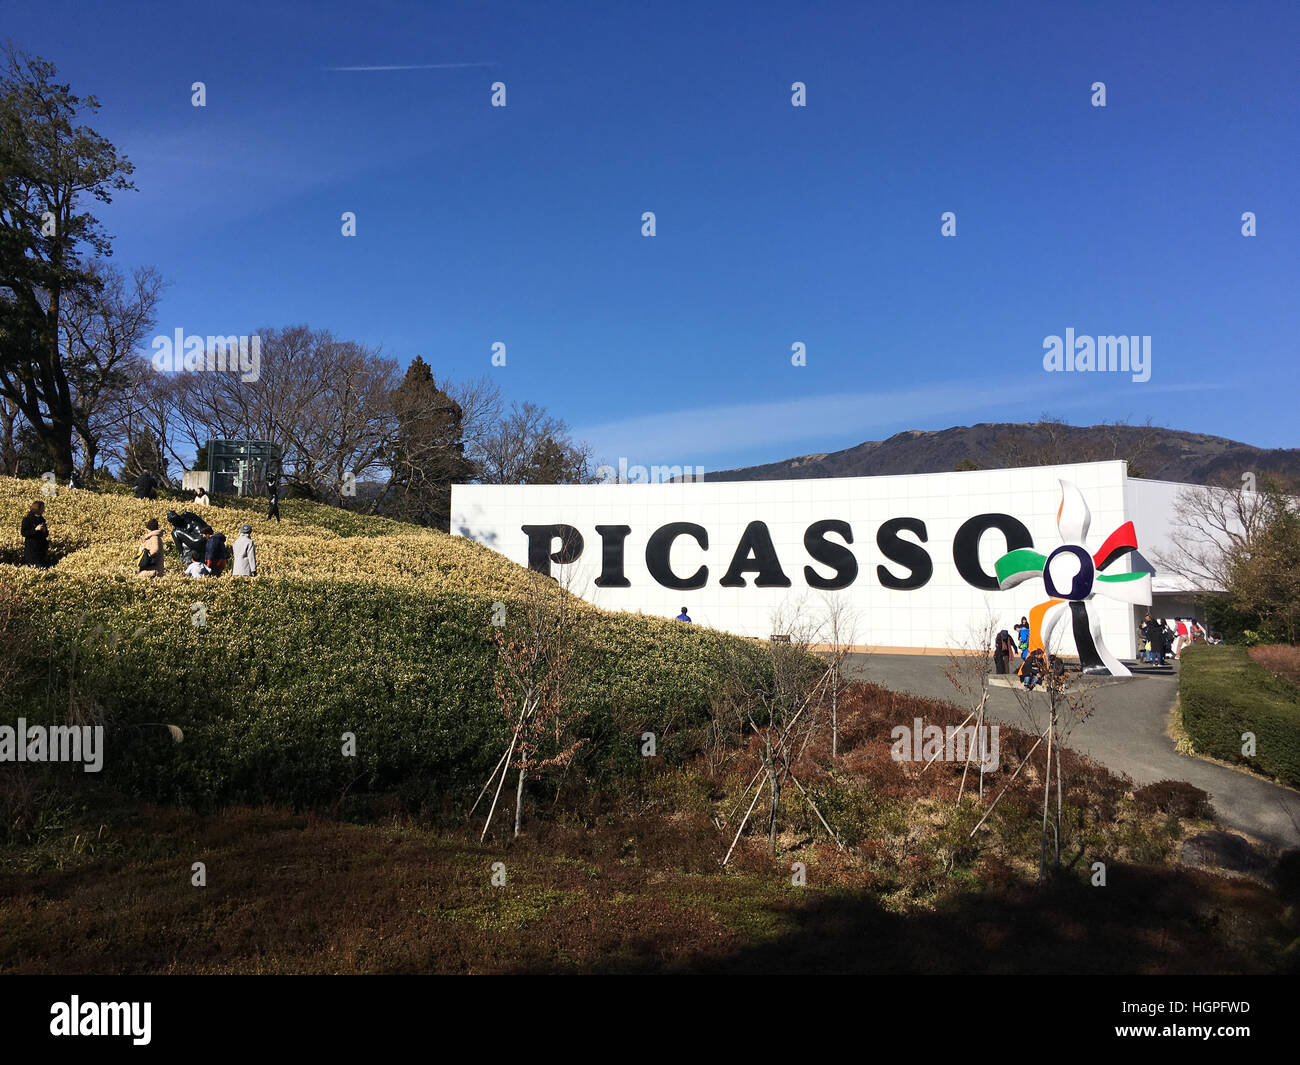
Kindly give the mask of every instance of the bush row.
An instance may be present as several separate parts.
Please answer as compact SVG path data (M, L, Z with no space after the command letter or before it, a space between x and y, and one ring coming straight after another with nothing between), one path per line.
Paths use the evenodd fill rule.
M1292 786L1300 786L1300 692L1252 661L1245 648L1227 645L1211 646L1197 644L1186 649L1180 659L1180 702L1184 726L1197 752L1248 767ZM1255 734L1255 755L1243 754L1243 733Z
M22 597L30 642L23 679L0 694L0 721L62 722L74 713L102 715L108 731L104 775L120 786L158 800L201 806L232 800L322 804L361 790L407 790L423 801L461 795L483 782L509 741L511 726L497 707L491 595L421 589L375 581L242 580L152 581L4 568L0 574ZM641 771L638 735L649 730L664 738L660 755L684 754L702 735L719 674L718 634L664 620L586 610L585 640L576 650L572 703L588 741L570 772L602 785ZM342 756L343 733L356 736L356 757ZM165 725L182 728L184 741L174 744Z

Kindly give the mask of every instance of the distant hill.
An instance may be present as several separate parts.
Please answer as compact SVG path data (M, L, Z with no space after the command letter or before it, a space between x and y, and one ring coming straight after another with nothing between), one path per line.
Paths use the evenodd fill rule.
M1225 476L1236 481L1246 472L1278 474L1294 482L1300 482L1300 449L1265 449L1219 437L1153 426L1107 425L1077 427L1051 421L1032 423L983 423L934 431L908 430L881 441L868 441L840 451L806 455L761 465L707 473L705 481L730 481L861 476L946 472L956 469L989 469L1114 459L1128 459L1131 476L1187 483L1209 484Z

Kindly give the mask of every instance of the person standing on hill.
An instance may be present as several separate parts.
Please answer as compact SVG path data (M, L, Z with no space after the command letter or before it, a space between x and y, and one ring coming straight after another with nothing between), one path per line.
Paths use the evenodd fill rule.
M691 623L691 619L687 613L687 608L683 606L679 615L674 619L686 623Z
M1027 657L1029 649L1029 643L1030 627L1027 618L1022 616L1017 627L1017 634L1020 652L1020 656L1023 660Z
M152 517L145 523L145 531L141 540L137 566L137 576L141 578L158 578L164 575L163 539L158 520Z
M41 500L34 500L30 506L28 514L22 519L20 531L24 541L22 564L44 569L49 567L48 556L49 531L44 516L45 503Z
M156 479L151 471L146 470L140 474L135 485L133 495L139 499L148 499L152 500L157 498Z
M278 478L271 478L268 482L268 487L269 507L267 517L268 522L273 516L279 525L280 522L279 501L279 489Z
M233 577L248 576L256 576L257 570L256 552L255 545L251 537L252 529L251 524L245 524L240 527L240 535L234 543L233 570Z

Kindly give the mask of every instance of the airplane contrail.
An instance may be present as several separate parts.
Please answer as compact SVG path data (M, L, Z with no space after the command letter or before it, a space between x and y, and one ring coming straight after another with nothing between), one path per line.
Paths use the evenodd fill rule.
M453 63L406 65L339 66L322 68L329 71L385 71L418 70L481 67L495 65L495 63L467 62L465 63Z

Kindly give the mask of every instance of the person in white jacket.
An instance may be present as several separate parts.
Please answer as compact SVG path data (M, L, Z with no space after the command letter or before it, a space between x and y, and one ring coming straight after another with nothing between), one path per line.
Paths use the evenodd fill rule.
M255 545L251 537L252 529L251 525L245 524L240 527L240 535L236 540L233 546L233 576L256 576L257 566Z

